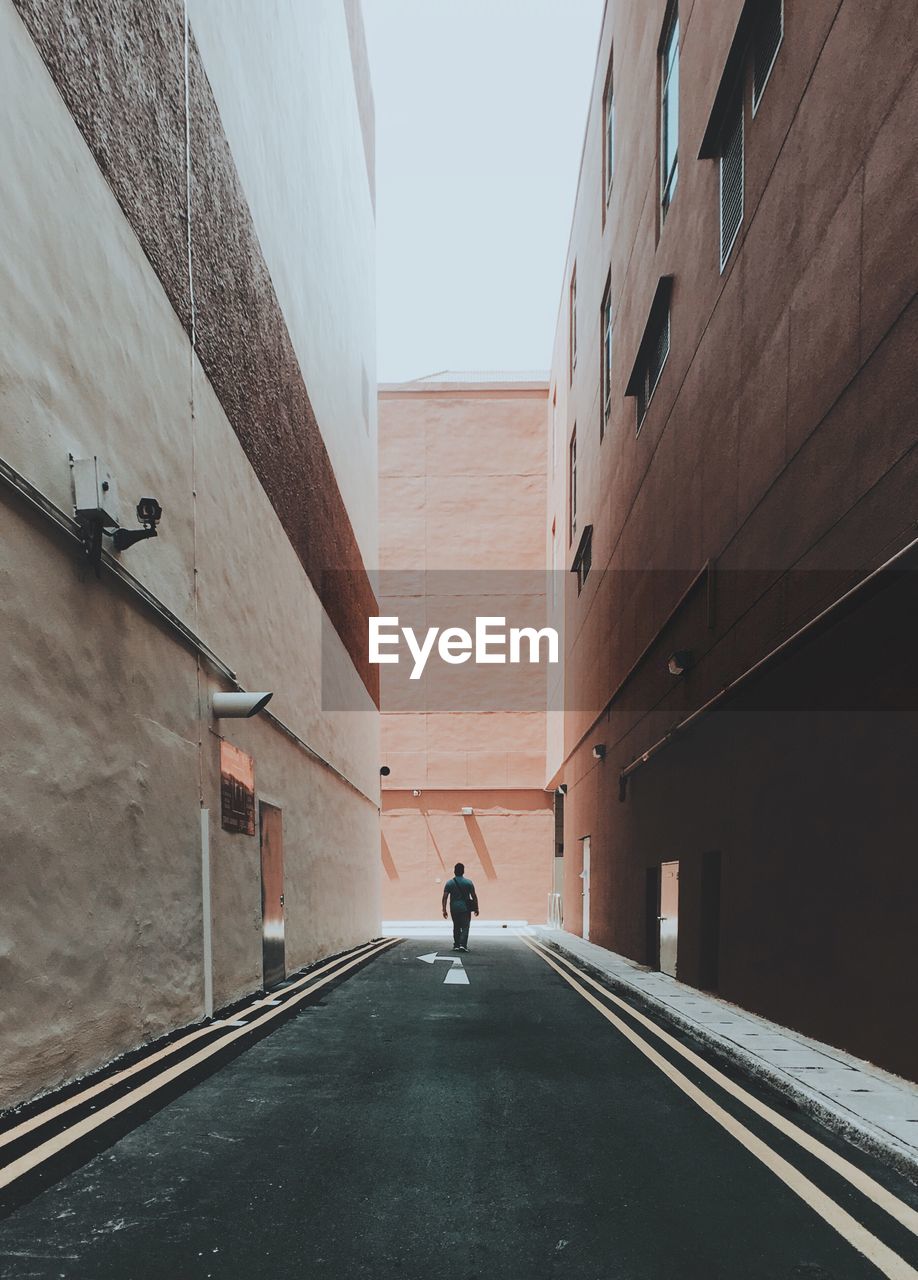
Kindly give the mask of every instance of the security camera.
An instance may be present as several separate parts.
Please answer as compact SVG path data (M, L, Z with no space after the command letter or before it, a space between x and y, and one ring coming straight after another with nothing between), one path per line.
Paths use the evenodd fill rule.
M380 767L379 773L383 777L387 777L391 775L391 771L390 766L384 765Z
M163 515L162 507L155 497L142 497L139 501L136 508L136 515L138 522L144 527L136 530L129 530L122 528L116 528L112 536L114 549L119 552L127 549L140 541L158 536L157 526Z
M595 759L600 760L605 759L606 753L606 748L605 744L595 744L592 749L592 754Z
M557 794L561 796L566 796L568 789L568 785L565 783L560 783L556 789Z
M213 694L212 703L213 714L215 718L246 718L254 716L264 708L273 696L273 692L239 692L227 693L219 692Z
M146 527L156 527L162 517L163 512L160 503L153 497L142 497L137 504L136 511L137 521Z

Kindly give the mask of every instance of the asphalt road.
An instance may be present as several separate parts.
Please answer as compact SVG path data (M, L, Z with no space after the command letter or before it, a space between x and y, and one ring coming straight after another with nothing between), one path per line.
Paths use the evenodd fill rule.
M430 1280L865 1280L918 1277L918 1240L906 1222L719 1086L616 1005L607 1008L658 1055L650 1057L522 941L511 938L475 942L462 959L469 985L444 982L449 962L423 963L417 958L447 944L415 938L381 954L255 1044L0 1222L0 1273L5 1279L168 1280L295 1280L403 1277ZM785 1101L733 1074L744 1089L817 1139L820 1149L845 1157L908 1214L918 1207L915 1187L789 1109Z

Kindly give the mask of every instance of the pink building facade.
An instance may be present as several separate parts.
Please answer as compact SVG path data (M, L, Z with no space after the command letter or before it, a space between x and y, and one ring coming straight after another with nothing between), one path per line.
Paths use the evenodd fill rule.
M464 619L483 606L469 602L488 596L488 610L506 611L510 595L526 592L528 616L545 612L543 520L546 500L546 383L531 375L440 375L435 378L380 388L380 615L435 624ZM480 678L469 665L460 695L439 691L430 669L414 691L406 681L394 688L385 681L392 668L382 667L382 762L391 772L382 779L382 915L386 920L431 920L439 915L441 888L460 860L479 891L483 920L545 921L553 871L553 795L545 790L546 726L544 699L520 697L508 668L488 669Z

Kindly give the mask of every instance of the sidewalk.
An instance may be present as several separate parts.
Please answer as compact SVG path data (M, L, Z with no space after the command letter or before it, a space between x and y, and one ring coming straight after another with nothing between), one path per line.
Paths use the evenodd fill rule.
M532 926L526 930L556 950L578 962L622 995L636 997L649 1009L690 1033L712 1051L787 1094L800 1108L863 1149L877 1155L908 1175L918 1177L918 1087L873 1065L783 1027L566 932L542 926Z

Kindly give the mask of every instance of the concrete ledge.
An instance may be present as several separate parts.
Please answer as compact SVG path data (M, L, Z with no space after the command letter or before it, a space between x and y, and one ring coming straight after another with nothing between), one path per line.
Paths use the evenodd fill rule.
M691 1035L721 1059L733 1063L755 1079L764 1080L791 1099L801 1109L860 1148L874 1155L918 1181L918 1086L833 1047L815 1041L658 972L561 930L534 926L524 930L610 986Z

